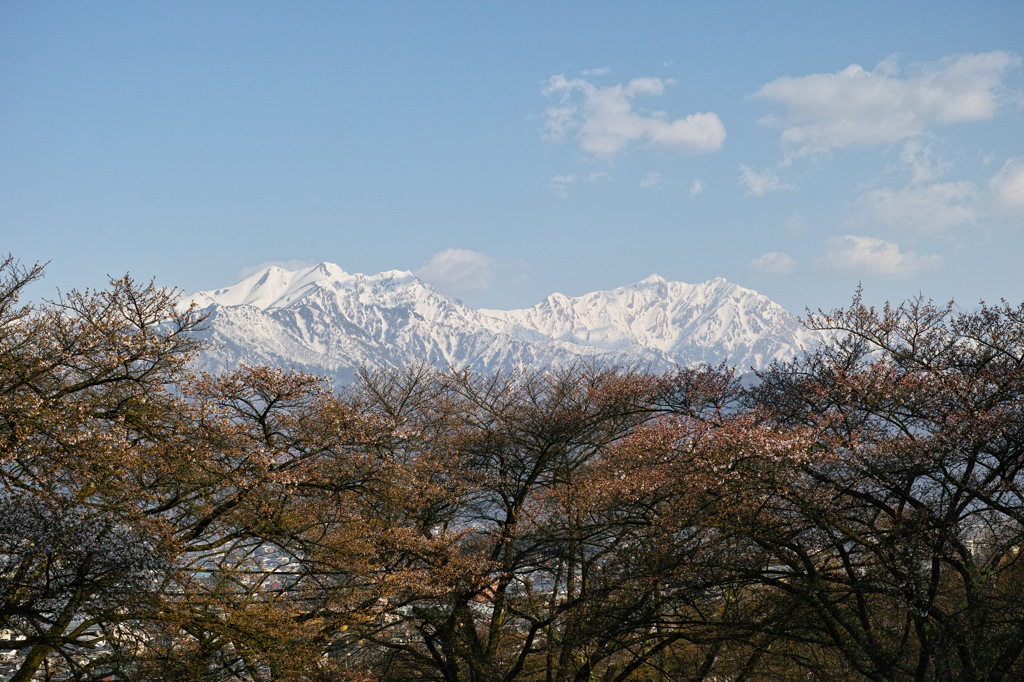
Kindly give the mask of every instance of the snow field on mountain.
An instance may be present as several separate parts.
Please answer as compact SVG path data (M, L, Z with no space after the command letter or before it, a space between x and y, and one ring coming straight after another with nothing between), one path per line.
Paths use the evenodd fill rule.
M350 380L356 367L395 367L425 361L439 366L489 371L557 366L587 358L610 364L638 364L653 370L726 361L744 371L790 357L816 342L816 335L802 327L796 318L767 298L719 278L696 284L669 282L655 274L635 284L573 297L555 293L531 308L507 311L469 308L457 300L447 298L409 272L392 270L375 275L349 274L333 263L291 271L272 266L228 287L196 293L185 299L210 313L207 333L212 344L202 358L206 366L218 371L243 363L288 366L329 375L340 384Z

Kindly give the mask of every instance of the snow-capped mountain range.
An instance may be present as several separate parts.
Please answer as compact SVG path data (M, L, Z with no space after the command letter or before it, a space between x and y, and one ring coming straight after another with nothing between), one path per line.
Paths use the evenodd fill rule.
M401 366L424 360L442 367L469 368L482 371L551 367L587 358L612 364L637 364L655 370L725 361L744 371L792 356L817 342L816 334L803 328L795 317L765 297L719 278L698 284L673 283L655 275L631 285L572 298L555 293L531 308L507 311L469 308L458 300L445 297L407 271L388 271L374 275L348 274L337 265L327 263L292 271L272 266L226 288L198 292L183 300L183 306L192 302L209 314L207 333L211 344L201 360L206 370L217 372L243 363L282 366L328 375L340 384L350 381L357 367Z

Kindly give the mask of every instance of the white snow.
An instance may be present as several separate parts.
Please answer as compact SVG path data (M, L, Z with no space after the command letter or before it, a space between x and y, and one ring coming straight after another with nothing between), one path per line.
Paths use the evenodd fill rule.
M356 366L399 366L415 361L487 370L551 366L590 357L617 364L638 363L657 369L726 360L744 370L793 356L800 348L816 344L816 335L804 329L792 315L765 297L719 278L698 284L670 282L655 274L629 286L572 297L555 293L531 308L507 311L470 308L439 293L407 271L392 270L374 275L350 274L332 263L291 271L272 266L229 287L196 293L185 300L211 312L209 335L214 345L204 354L208 367L222 370L242 362L292 365L347 380Z

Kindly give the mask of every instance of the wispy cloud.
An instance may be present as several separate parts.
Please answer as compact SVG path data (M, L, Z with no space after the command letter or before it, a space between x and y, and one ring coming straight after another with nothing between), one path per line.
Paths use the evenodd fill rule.
M558 198L568 198L569 194L569 187L575 183L581 182L612 181L612 176L605 172L592 172L581 178L574 174L566 174L554 176L549 183L549 186Z
M933 161L931 147L919 139L910 139L904 145L901 151L900 160L911 173L911 182L917 184L932 182L940 177L945 171L948 165L944 163Z
M1024 158L1011 158L1006 162L1001 170L990 180L989 185L996 209L1003 212L1024 215Z
M942 257L937 255L919 255L912 251L902 252L896 243L866 236L846 235L826 239L821 255L815 260L815 268L821 270L835 270L868 275L877 275L896 278L906 278L924 271L939 268L942 264Z
M633 79L627 83L602 87L584 78L569 79L562 75L551 76L542 93L554 102L545 112L545 131L550 139L561 142L575 139L585 153L604 158L613 157L634 143L645 143L651 146L691 153L707 153L721 148L726 135L725 128L718 116L712 112L696 113L672 120L665 112L656 111L646 115L633 109L633 100L638 96L660 96L673 81L650 77Z
M857 200L862 210L862 217L870 222L882 225L894 231L926 235L934 235L947 232L956 227L973 222L976 218L977 188L973 183L963 181L922 185L912 185L900 190L886 188L868 191Z
M417 277L430 284L441 293L457 297L486 291L493 281L496 266L493 260L484 253L465 249L450 248L436 254L414 272Z
M638 186L641 188L654 188L662 186L666 184L666 182L660 173L656 171L649 171L640 182Z
M921 134L934 125L992 118L997 107L997 93L1005 72L1021 63L1020 57L1010 52L994 51L946 58L936 62L914 65L908 75L902 75L896 58L889 58L868 71L854 64L838 72L779 78L764 85L755 93L756 97L778 103L784 108L784 113L767 117L761 122L783 127L781 142L790 154L797 156L824 152L838 148L892 143Z
M769 170L759 172L741 164L740 168L740 183L746 187L748 193L752 195L759 196L772 192L792 189L792 185L785 184L777 174Z
M787 233L794 237L798 237L802 235L806 226L806 221L803 215L798 212L794 212L786 217L784 224L784 228Z
M781 276L791 274L795 268L797 263L795 259L785 253L772 251L763 254L749 263L748 270L756 274L766 275Z
M564 174L560 175L555 175L549 183L549 186L558 198L566 198L569 196L568 189L569 186L577 181L575 174Z
M691 197L699 195L703 193L705 188L705 183L702 177L694 180L689 189L689 193Z

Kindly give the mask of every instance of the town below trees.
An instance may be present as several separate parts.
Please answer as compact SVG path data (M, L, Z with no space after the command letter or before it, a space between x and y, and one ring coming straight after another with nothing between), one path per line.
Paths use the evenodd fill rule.
M66 292L57 301L22 306L18 296L44 270L0 257L0 677L12 680L415 680L462 681L1021 680L1024 670L1024 306L984 305L967 312L921 298L876 311L855 298L845 309L809 316L806 325L826 332L827 343L745 382L728 366L688 368L669 373L581 364L546 371L485 375L420 366L362 373L355 384L338 391L321 378L275 368L246 366L214 377L196 370L203 318L177 306L175 292L119 278L102 291Z

